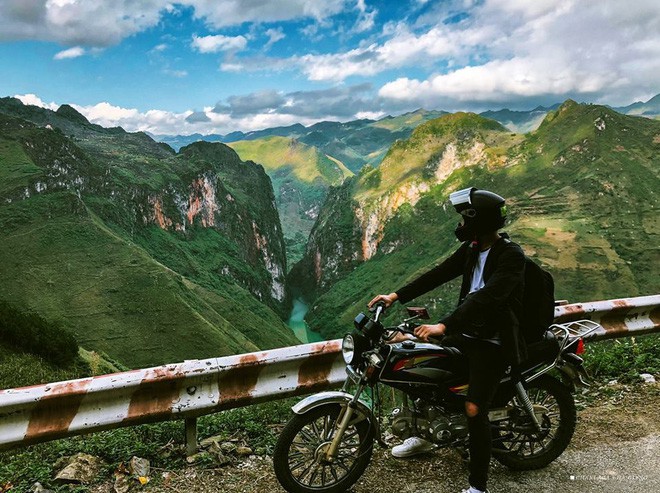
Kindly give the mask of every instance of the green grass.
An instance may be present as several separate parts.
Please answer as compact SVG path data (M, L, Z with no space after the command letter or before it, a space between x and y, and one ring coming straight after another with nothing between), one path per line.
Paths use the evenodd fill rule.
M19 142L0 137L0 195L6 193L19 187L24 187L28 185L31 177L41 172L41 169L35 165L32 161L25 153Z
M41 357L8 346L0 343L0 388L4 389L21 387L74 379L90 375L92 371L88 363L81 358L66 366L61 366L50 362Z
M617 379L621 383L635 382L640 380L639 376L642 372L660 376L660 334L651 334L637 337L629 337L587 344L585 356L586 365L591 375L598 379L603 380Z
M0 298L27 306L47 319L60 321L75 334L81 347L102 352L130 367L142 367L194 358L203 358L240 353L260 348L287 345L295 341L279 318L266 307L255 310L253 298L232 283L227 283L224 296L194 283L185 282L181 276L155 260L142 248L124 239L102 225L75 196L63 193L35 197L29 201L0 208L0 222L4 235L0 248L0 256L6 259L3 275L6 281L0 288ZM257 327L272 326L268 332L259 333ZM11 254L21 250L21 256Z
M267 172L271 174L283 167L290 167L289 174L300 182L311 184L320 179L326 186L341 183L344 178L353 174L341 162L333 161L327 157L316 148L302 143L294 139L283 137L274 136L261 139L232 142L228 145L235 150L243 160L250 160L263 165Z
M113 472L120 462L127 463L133 455L150 460L151 468L177 470L186 466L184 446L184 426L182 421L172 421L150 425L145 425L102 432L50 442L6 452L0 452L0 486L10 481L14 486L13 491L27 491L37 481L59 493L72 491L69 485L58 485L52 480L59 469L55 466L61 458L84 452L100 458L106 463L96 482L110 481L113 477ZM276 429L267 426L284 422L290 417L290 407L294 401L287 399L223 412L202 417L198 421L199 439L211 436L224 436L227 440L235 438L245 441L256 453L271 454L277 437ZM75 491L84 492L91 491L94 485L76 487Z

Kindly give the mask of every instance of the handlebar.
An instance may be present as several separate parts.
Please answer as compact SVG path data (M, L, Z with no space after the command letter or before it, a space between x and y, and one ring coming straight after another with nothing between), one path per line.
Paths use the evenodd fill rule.
M374 321L378 322L380 317L384 312L386 308L386 306L385 302L381 301L380 301L376 303L368 310L371 312L375 312Z
M397 332L410 335L415 336L414 330L419 324L404 323L397 326L392 327L388 327L384 330L391 332Z

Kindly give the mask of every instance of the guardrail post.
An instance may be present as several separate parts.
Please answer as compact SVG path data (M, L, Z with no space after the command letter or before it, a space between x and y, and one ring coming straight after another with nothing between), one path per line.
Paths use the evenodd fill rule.
M197 418L185 418L184 422L185 424L186 450L186 455L189 457L193 455L197 452Z

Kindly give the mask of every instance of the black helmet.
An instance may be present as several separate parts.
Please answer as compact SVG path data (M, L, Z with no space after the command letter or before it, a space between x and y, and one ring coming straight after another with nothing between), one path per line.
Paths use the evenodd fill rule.
M474 239L479 235L494 232L503 227L506 217L506 207L504 198L492 192L475 188L467 188L450 194L450 200L457 212L463 216L463 224L459 223L455 231L457 238L461 241L466 241Z

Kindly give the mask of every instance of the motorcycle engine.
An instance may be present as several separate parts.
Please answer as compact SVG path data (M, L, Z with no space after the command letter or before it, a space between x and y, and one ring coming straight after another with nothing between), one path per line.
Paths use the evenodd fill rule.
M467 420L463 414L447 414L443 409L433 406L425 406L417 412L406 408L395 408L392 413L392 433L399 438L405 439L415 435L440 445L445 445L467 436Z

